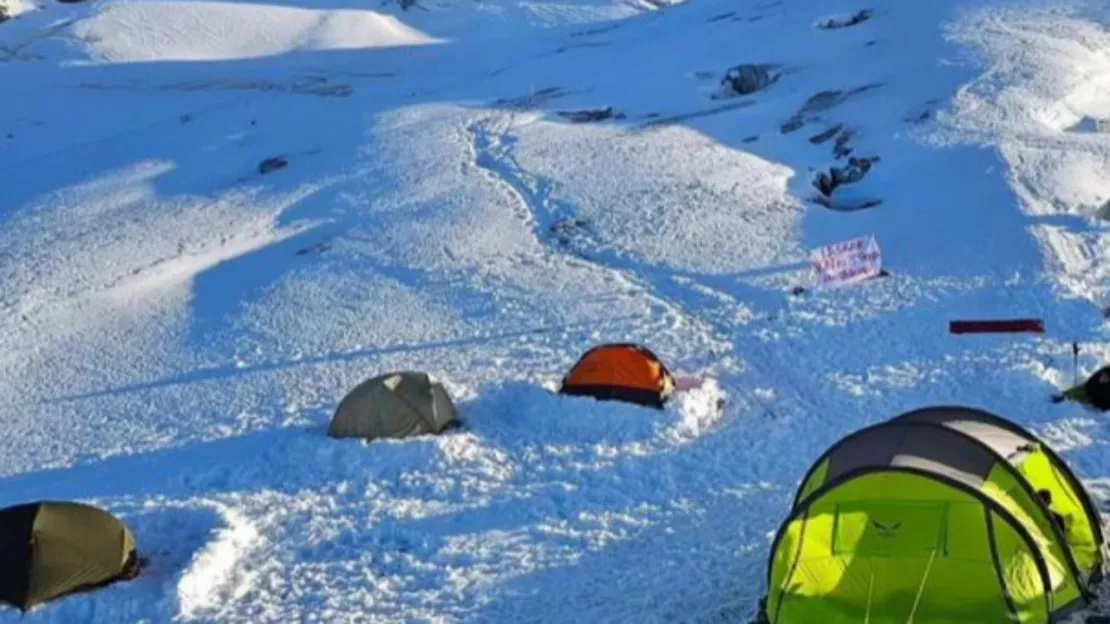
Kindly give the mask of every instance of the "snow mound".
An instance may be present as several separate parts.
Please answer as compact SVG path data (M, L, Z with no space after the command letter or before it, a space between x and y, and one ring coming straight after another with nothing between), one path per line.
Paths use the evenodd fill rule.
M91 52L107 61L122 62L181 60L225 60L270 56L297 50L322 50L422 45L433 43L437 40L404 24L392 16L366 10L344 9L320 10L282 6L217 2L138 1L111 3L90 17L76 23L72 28L74 35L85 42Z
M0 15L5 15L9 18L13 18L33 10L37 7L32 0L0 0Z

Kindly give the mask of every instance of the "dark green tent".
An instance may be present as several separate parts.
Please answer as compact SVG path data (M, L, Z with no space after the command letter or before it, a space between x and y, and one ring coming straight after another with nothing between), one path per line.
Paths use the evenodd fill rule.
M385 438L401 438L440 432L457 418L455 407L446 390L425 373L406 371L385 374L366 381L355 388L341 401L329 426L328 435L336 438L353 437L366 439Z
M1068 400L1074 401L1102 411L1110 410L1110 365L1095 371L1087 380L1064 391L1053 398L1057 402Z
M41 501L0 509L0 599L24 611L37 605L71 593L105 585L121 579L132 578L138 573L138 560L133 536L126 526L107 512L91 506L69 502Z

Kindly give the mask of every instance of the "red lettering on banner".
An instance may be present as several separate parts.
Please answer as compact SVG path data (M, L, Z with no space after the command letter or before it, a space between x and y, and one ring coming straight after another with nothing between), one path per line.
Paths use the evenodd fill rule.
M820 282L826 284L843 283L863 277L878 275L881 271L881 254L876 239L872 236L834 243L816 250L811 255L811 263L818 276Z

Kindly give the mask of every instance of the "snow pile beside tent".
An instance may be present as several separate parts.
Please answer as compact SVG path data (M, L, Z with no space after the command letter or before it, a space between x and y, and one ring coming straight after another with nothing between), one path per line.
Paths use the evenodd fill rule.
M35 4L30 0L3 0L0 4L0 22L6 21L17 16L35 9Z

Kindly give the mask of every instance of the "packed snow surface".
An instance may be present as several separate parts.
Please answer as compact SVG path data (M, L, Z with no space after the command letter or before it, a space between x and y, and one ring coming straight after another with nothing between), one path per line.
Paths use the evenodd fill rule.
M420 0L415 3L108 0L77 4L10 0L0 31L0 412L0 505L43 499L81 500L105 507L130 525L149 564L140 578L20 613L0 609L0 622L747 622L764 592L768 545L808 464L845 433L919 406L953 402L986 408L1025 424L1054 444L1099 499L1110 495L1109 429L1103 418L1047 397L1073 380L1071 344L1081 342L1080 376L1110 359L1102 309L1110 296L1110 96L1110 5L1100 0L812 0L566 1ZM370 442L328 439L325 428L342 395L367 377L402 369L426 370L442 380L458 404L462 425L437 436ZM586 349L601 342L641 342L691 384L662 410L555 395L560 378ZM815 288L808 258L817 246L875 234L889 275L842 288ZM952 336L951 318L1043 317L1044 335ZM822 199L812 180L853 157L871 164L863 177ZM772 81L742 96L721 83L730 67L764 64ZM286 165L259 172L268 157Z

